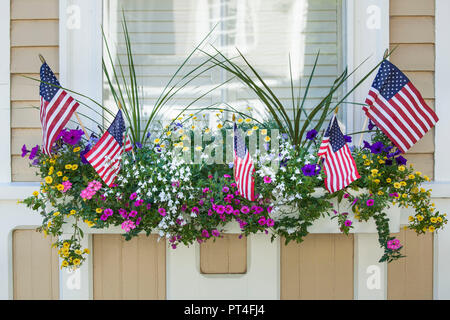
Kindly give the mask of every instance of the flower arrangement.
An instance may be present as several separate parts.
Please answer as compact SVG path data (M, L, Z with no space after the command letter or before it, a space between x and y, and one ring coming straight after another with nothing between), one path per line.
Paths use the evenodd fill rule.
M342 190L331 194L323 190L325 174L317 154L320 146L322 125L355 88L375 70L377 66L332 106L336 94L350 75L345 71L335 80L327 95L308 113L304 105L318 60L317 56L303 97L294 96L293 78L291 82L293 119L288 114L287 109L241 53L240 56L252 73L248 73L235 62L219 52L215 55L207 54L207 59L172 86L172 81L193 53L183 62L162 92L143 128L140 127L143 117L132 53L125 21L123 25L130 67L129 86L121 68L111 71L104 60L103 67L112 95L118 106L122 106L130 130L133 152L122 154L120 172L112 187L106 186L85 157L99 139L94 133L88 139L82 130L65 129L59 135L50 155L45 155L37 145L29 151L24 144L21 157L27 156L43 181L40 188L21 202L44 217L39 231L59 238L54 244L63 260L61 267L77 268L84 262L89 251L80 245L85 228L106 229L114 226L121 228L126 239L131 239L141 233L156 233L175 249L181 244L188 245L220 237L230 224L239 225L242 236L263 232L274 238L283 237L287 243L291 241L301 242L309 233L308 229L320 218L338 219L339 231L347 235L353 227L349 212L359 221L375 220L380 245L385 251L379 262L390 262L402 257L402 243L390 235L389 222L386 212L393 205L415 208L415 215L410 217L408 227L419 234L438 231L447 223L446 215L437 211L430 199L430 191L420 186L428 177L413 169L388 138L370 122L371 143L365 141L363 146L352 147L352 154L361 177ZM223 68L250 88L270 113L270 120L260 121L229 106L227 110L239 116L231 122L220 108L216 114L216 123L212 129L206 113L217 108L209 106L195 113L186 115L189 104L165 127L157 126L158 113L163 112L168 101L191 81L214 66ZM232 156L223 161L223 155L229 151L227 133L233 131L234 125L245 133L251 142L249 149L256 168L254 175L256 195L254 202L241 197L234 179ZM344 213L333 207L333 198L350 204ZM61 239L65 224L71 224L73 233L69 239ZM106 48L112 66L113 61L106 41ZM110 110L96 103L110 114ZM344 140L351 142L350 134Z

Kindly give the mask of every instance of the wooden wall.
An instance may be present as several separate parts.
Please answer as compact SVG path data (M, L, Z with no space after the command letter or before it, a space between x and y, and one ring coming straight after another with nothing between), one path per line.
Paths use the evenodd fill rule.
M41 145L41 133L38 109L34 109L31 107L39 107L39 99L38 82L24 78L22 75L38 78L41 63L38 57L39 52L43 55L57 76L59 71L59 26L58 0L11 0L11 128L12 177L12 181L35 181L39 180L34 174L33 169L29 168L27 160L20 157L22 144L26 144L30 148L37 144Z
M35 299L44 300L59 299L59 266L57 250L51 247L53 240L51 237L44 238L44 235L34 230L14 230L13 235L13 298L19 300L28 300Z
M390 60L400 68L409 77L412 82L422 94L429 106L434 109L435 96L434 89L435 49L435 0L390 0L390 41L391 49L397 47ZM434 128L408 152L407 157L414 166L419 170L431 177L434 177Z
M165 299L166 295L166 246L165 241L157 241L158 235L153 235L147 236L143 234L127 242L121 234L97 234L93 236L93 293L94 299L111 299L116 300L133 299Z
M354 254L353 235L348 236L341 234L309 234L302 243L298 244L294 242L285 245L282 239L281 250L281 299L353 299L354 278L353 271L353 258Z

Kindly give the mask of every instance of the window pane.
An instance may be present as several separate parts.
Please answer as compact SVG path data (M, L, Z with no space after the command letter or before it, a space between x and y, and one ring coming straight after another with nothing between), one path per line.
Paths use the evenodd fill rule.
M289 57L290 57L296 91L299 87L304 88L313 65L316 54L320 49L320 59L306 106L311 108L323 98L340 71L341 63L340 40L340 0L173 0L169 1L151 0L115 0L104 2L105 11L104 26L110 45L115 44L112 54L116 66L120 58L126 75L128 71L124 38L121 25L122 17L122 9L127 21L139 84L142 88L144 110L150 110L165 86L185 58L215 26L214 31L202 47L205 51L214 52L210 44L231 57L237 54L236 47L242 52L264 78L288 110L292 105L290 82ZM164 113L164 117L171 118L178 114L177 110L186 106L199 96L230 77L221 68L213 68L192 81L186 88L178 92L175 98L168 104L169 108ZM233 80L226 85L212 92L192 105L195 108L216 103L226 102L243 110L248 106L261 110L261 105L252 93L239 82ZM205 55L199 52L189 62L176 80L191 70L205 60ZM113 103L105 83L105 102Z

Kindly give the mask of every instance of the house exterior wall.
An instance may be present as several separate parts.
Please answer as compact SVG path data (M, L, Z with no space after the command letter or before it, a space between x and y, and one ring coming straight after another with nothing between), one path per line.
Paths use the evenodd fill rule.
M435 72L435 0L390 0L390 49L396 49L389 60L395 64L403 71L422 94L425 100L430 107L434 109L435 101L434 78ZM435 148L434 139L434 129L431 129L407 154L407 158L418 170L431 177L434 177L434 152Z
M18 182L36 180L26 161L20 158L20 149L23 144L40 144L40 127L37 110L21 109L23 107L40 105L36 83L30 80L21 78L19 74L26 74L37 78L40 64L37 54L42 53L57 75L61 66L61 82L81 92L79 84L92 88L91 84L79 75L91 76L98 73L87 73L82 70L87 64L74 63L75 59L85 59L87 63L92 54L83 52L75 57L69 57L58 53L61 44L63 53L70 54L71 46L64 42L79 36L73 34L65 36L60 34L59 18L64 19L65 5L79 0L69 1L61 0L59 10L57 0L11 0L7 7L2 3L0 9L8 10L8 24L11 29L11 60L9 74L11 102L10 111L11 156L9 155L12 183L0 183L0 215L4 223L0 227L0 299L14 298L13 261L14 229L33 228L40 223L40 216L18 205L16 201L30 194L39 184ZM166 268L167 274L165 293L166 298L196 298L208 297L208 287L222 286L225 292L234 286L244 286L241 297L280 299L280 274L283 268L280 264L280 242L271 243L267 236L257 235L248 240L248 269L246 275L228 275L222 278L212 275L202 275L199 271L201 260L199 246L172 250L166 248ZM435 52L434 20L435 10L434 1L404 0L390 0L390 46L400 45L390 59L408 74L432 108L435 102L434 76L435 68L434 58ZM356 234L354 238L353 256L356 261L353 270L355 275L353 294L355 298L394 298L394 293L388 289L380 294L362 290L366 285L367 269L377 252L376 236L372 234ZM450 240L450 230L443 230L430 245L434 245L433 266L433 298L438 299L450 298L450 279L445 275L450 263L447 258ZM95 285L95 272L92 267L93 258L81 269L82 289L69 291L66 287L68 276L64 271L60 271L60 298L92 298L97 296L90 291ZM434 133L429 133L408 155L409 159L425 173L439 177L439 173L433 173L435 146ZM450 211L448 185L444 182L436 187L433 193L437 206ZM84 11L92 3L101 8L100 0L79 1ZM95 235L90 235L83 245L94 248L96 244ZM267 286L259 288L261 275L271 274ZM390 285L389 273L394 274L390 266L385 273L381 273L384 283ZM443 107L436 105L436 109L444 115ZM180 290L181 281L189 290ZM70 70L74 65L80 66L79 70ZM180 264L184 264L183 274L179 269ZM102 81L95 81L100 88ZM401 216L407 217L408 211ZM102 92L94 88L95 93ZM86 289L86 282L91 289Z
M11 0L11 14L10 18L11 38L11 60L10 64L11 82L11 167L12 181L38 181L39 179L26 160L21 158L21 148L24 143L30 148L37 144L41 145L41 128L39 118L39 99L38 82L23 77L23 75L38 79L41 62L38 57L39 53L43 55L49 65L57 76L59 75L59 19L58 0Z

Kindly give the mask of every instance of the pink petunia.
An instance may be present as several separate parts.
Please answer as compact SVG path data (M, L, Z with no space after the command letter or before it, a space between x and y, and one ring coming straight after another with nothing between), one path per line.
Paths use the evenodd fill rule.
M264 183L266 183L267 184L272 182L272 179L268 176L266 176L262 179L264 179Z

